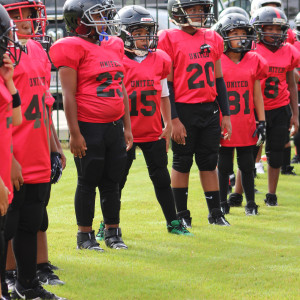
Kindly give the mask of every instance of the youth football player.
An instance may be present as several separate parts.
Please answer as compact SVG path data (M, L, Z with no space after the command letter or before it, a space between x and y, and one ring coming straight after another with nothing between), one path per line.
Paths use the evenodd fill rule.
M158 39L157 34L157 25L149 12L141 6L134 5L122 8L118 13L121 19L122 25L122 32L121 36L125 45L125 55L123 61L126 73L124 80L125 87L129 96L131 110L130 114L134 145L131 150L128 150L126 168L120 186L120 195L125 183L130 169L135 156L135 149L137 145L143 152L150 177L152 181L157 199L161 207L167 222L167 228L170 233L182 235L191 235L186 228L182 225L180 220L177 220L175 205L170 184L170 176L167 167L168 159L167 155L171 132L171 114L169 96L167 84L167 75L170 73L171 61L168 55L161 50L156 50L157 43ZM161 115L163 118L164 128L162 128Z
M171 177L171 183L177 210L177 214L187 227L191 227L191 221L190 212L187 208L188 189L190 169L192 165L194 154L209 211L208 219L210 224L229 225L220 208L220 204L218 178L216 169L220 137L221 133L226 140L231 138L231 128L228 101L225 83L223 78L220 58L223 52L223 40L217 33L206 28L212 26L213 16L210 12L212 7L212 1L168 0L169 15L173 23L181 27L178 29L171 29L160 32L158 47L170 55L172 62L171 72L168 78L170 94L172 119L172 139L173 161ZM219 105L224 116L220 127Z
M126 149L130 149L132 145L132 137L127 93L124 87L123 80L125 70L123 64L124 49L122 40L113 36L119 34L120 22L114 18L116 11L112 1L108 6L105 0L93 0L84 2L79 0L67 0L64 6L64 14L67 30L76 36L61 39L54 44L50 50L50 56L54 64L58 68L63 90L64 107L70 132L70 145L71 151L74 155L78 176L78 180L75 198L75 209L78 227L77 242L78 249L103 250L96 241L92 225L94 216L95 198L95 188L99 187L102 212L104 217L105 227L104 232L105 242L108 247L116 249L128 249L122 239L122 235L119 223L120 200L119 195L119 183L125 167L126 159Z
M216 30L224 38L224 52L221 59L224 79L227 87L230 109L231 120L233 133L230 140L225 140L221 139L218 166L220 190L221 206L224 213L229 213L229 206L227 202L227 195L229 180L229 176L233 168L233 164L232 160L234 149L236 149L237 155L237 161L241 174L242 184L246 195L247 203L245 210L246 215L256 215L258 212L258 207L255 202L254 183L253 168L254 170L254 162L253 151L254 145L258 146L264 142L265 138L265 121L264 106L260 84L260 80L267 76L268 67L265 60L255 52L249 52L255 44L256 35L247 18L240 14L233 13L225 16L216 24ZM254 111L255 110L259 121L257 129Z
M17 266L17 279L13 298L24 298L61 299L55 295L43 289L36 279L37 249L37 233L41 227L46 202L49 196L50 188L50 175L49 130L48 119L45 104L45 94L49 87L46 80L50 72L47 54L43 50L40 44L31 39L39 29L44 33L46 24L45 15L45 7L42 2L16 1L1 0L0 3L4 5L10 16L16 24L18 37L24 49L19 65L15 68L13 80L22 98L22 109L23 121L21 125L13 129L13 144L12 179L14 186L14 197L7 213L7 221L5 227L5 237L6 243L13 238L13 248Z
M255 28L258 33L259 42L256 51L265 58L269 66L268 74L266 79L261 80L261 86L263 95L266 118L266 152L268 160L268 192L266 195L265 203L269 206L277 206L277 197L276 193L280 172L280 168L283 163L283 154L285 145L289 139L289 129L294 128L290 135L294 135L298 130L299 125L298 116L298 98L293 69L299 64L299 53L295 47L288 43L284 43L288 26L287 19L283 11L277 8L271 7L261 7L253 17L252 21Z

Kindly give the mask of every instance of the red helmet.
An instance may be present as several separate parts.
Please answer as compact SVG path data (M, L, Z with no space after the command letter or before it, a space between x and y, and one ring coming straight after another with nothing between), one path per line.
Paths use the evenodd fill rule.
M23 38L28 38L45 36L45 31L47 23L47 18L45 6L41 0L0 0L0 4L2 4L5 8L9 14L13 11L17 10L19 11L20 19L16 19L12 20L16 23L21 22L31 22L32 35L24 35L17 33L20 38L25 37ZM23 18L22 9L24 8L28 8L32 10L32 17L27 19Z

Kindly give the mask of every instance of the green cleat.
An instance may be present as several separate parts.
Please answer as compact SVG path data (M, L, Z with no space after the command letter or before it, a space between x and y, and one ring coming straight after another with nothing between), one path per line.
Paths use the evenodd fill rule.
M96 236L96 240L99 241L103 241L104 239L104 233L105 225L103 221L101 221L98 232Z
M168 232L174 234L180 235L193 236L193 234L188 231L182 224L180 220L174 220L169 224L167 226Z

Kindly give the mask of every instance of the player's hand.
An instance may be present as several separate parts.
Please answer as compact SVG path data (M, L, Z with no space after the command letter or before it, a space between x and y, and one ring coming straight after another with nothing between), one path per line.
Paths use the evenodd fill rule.
M131 130L128 130L124 129L124 135L126 146L126 151L128 151L132 148L133 144L133 136Z
M223 116L221 123L221 135L223 136L224 140L230 140L231 138L232 132L232 128L230 118L230 116Z
M58 152L52 152L51 155L51 178L50 183L52 184L56 184L60 179L62 175L62 170L63 170L61 162L61 154Z
M3 64L1 68L0 69L0 74L4 81L7 82L11 80L13 80L14 68L13 63L7 54L4 54L3 57Z
M82 157L86 155L87 148L85 140L83 136L82 136L80 132L78 135L70 135L70 149L72 154L76 157L82 158Z
M64 170L66 166L66 156L65 156L63 151L64 150L60 149L57 151L59 152L61 156L60 161L61 159L62 170Z
M19 191L21 186L23 185L24 181L22 175L22 168L21 166L15 158L13 157L12 161L11 178L12 183L16 190Z
M184 126L179 119L180 118L174 118L172 121L172 131L171 136L174 141L178 144L180 144L185 145L186 143L185 139L187 136L186 130Z
M169 148L170 141L172 129L172 126L167 125L163 130L162 134L159 136L159 140L163 138L164 136L166 140L166 152L168 152Z
M1 183L0 181L0 216L4 216L6 214L8 207L8 201L9 191L7 187L4 184L2 180L3 179L0 179Z
M292 115L290 122L290 125L289 129L291 132L292 133L289 135L293 136L298 132L299 128L299 120L297 116ZM294 129L291 131L292 127Z
M259 121L257 127L252 136L253 137L257 136L258 138L258 140L256 144L257 147L261 146L265 141L266 139L266 122L264 121Z

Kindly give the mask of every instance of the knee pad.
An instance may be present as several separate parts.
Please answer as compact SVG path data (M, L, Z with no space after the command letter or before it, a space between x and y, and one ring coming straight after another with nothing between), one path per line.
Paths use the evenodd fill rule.
M239 169L244 173L252 173L255 167L254 160L252 155L242 155L237 159Z
M189 173L193 163L193 156L192 154L188 155L179 155L174 153L173 156L173 161L172 168L177 171L181 173Z
M233 173L233 166L232 155L230 158L228 155L224 156L220 154L219 156L218 163L218 171L223 174L227 174L228 175Z
M212 171L216 169L217 165L218 157L218 153L212 153L205 155L196 153L195 156L195 160L199 170L202 171Z
M268 163L271 167L276 169L281 167L283 164L283 151L278 152L272 151L271 150L268 154L267 159L268 157Z
M16 233L19 220L19 211L10 211L10 207L9 209L6 216L6 221L4 225L4 237L6 241L8 241L12 239L15 235Z
M75 195L75 211L76 215L77 223L80 226L91 226L93 221L94 216L95 204L95 197L96 195L95 186L90 186L82 182L78 181L77 187Z
M151 181L152 179L153 185L157 188L165 188L170 186L171 182L169 173L167 168L166 167L164 168L156 168L150 175Z
M47 231L48 227L49 220L48 222L48 215L47 210L45 207L42 223L40 229L40 231L45 232Z

